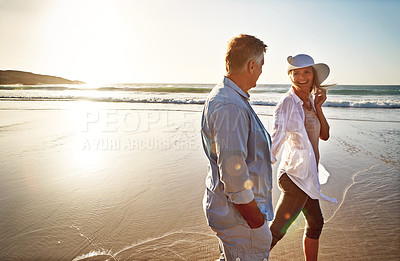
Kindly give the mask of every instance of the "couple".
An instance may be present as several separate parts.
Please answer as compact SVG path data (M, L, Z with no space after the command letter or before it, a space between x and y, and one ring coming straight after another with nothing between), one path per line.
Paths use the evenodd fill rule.
M324 64L315 64L310 56L301 54L288 58L288 74L293 85L281 99L276 107L274 115L274 128L271 138L249 103L249 90L254 87L261 73L267 46L260 40L253 36L240 34L229 42L225 60L227 73L222 82L214 87L205 103L202 119L202 137L204 150L208 159L209 167L203 204L208 223L218 237L222 260L268 260L270 251L284 235L301 211L307 220L304 237L304 253L307 260L317 260L319 239L324 222L319 203L320 199L336 202L321 193L318 172L319 151L318 146L319 139L327 140L329 136L329 127L321 107L326 99L326 90L319 85L328 77L329 67ZM274 216L271 198L272 182L272 173L271 164L276 162L279 151L284 143L285 147L278 173L278 184L282 192ZM269 227L267 220L272 221Z

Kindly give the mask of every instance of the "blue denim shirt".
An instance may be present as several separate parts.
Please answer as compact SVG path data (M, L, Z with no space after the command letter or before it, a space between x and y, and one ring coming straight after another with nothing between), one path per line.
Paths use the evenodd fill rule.
M203 147L208 160L208 174L206 178L206 189L203 202L204 210L210 227L217 229L226 229L246 222L233 204L246 204L255 200L265 219L272 220L273 214L271 190L272 190L272 174L270 154L270 137L260 120L248 102L249 96L232 81L225 77L223 82L214 87L205 103L202 118L202 135Z

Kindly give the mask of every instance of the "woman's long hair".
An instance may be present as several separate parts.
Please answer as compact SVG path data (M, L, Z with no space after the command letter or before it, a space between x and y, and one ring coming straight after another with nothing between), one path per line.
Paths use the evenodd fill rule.
M331 87L337 85L335 84L330 84L322 85L320 84L318 79L316 70L312 66L313 74L313 84L311 88L311 94L315 94L321 91L327 91L328 87Z

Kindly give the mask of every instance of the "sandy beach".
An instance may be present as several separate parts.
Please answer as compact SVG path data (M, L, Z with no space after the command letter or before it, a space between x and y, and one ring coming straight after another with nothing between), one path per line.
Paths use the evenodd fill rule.
M219 256L217 239L207 225L202 209L202 201L207 165L200 138L201 105L144 104L66 101L2 101L0 105L0 157L1 161L0 172L0 260L215 260ZM400 122L328 119L331 127L331 139L327 142L321 142L321 162L330 174L328 182L322 186L323 194L338 198L339 204L322 203L325 224L320 243L320 260L397 260L400 255L400 182L399 169ZM285 237L271 252L270 261L303 260L301 240L304 224L301 216L292 226ZM272 107L254 108L261 113L261 119L270 132ZM274 174L273 206L280 197ZM327 108L328 118L333 112Z

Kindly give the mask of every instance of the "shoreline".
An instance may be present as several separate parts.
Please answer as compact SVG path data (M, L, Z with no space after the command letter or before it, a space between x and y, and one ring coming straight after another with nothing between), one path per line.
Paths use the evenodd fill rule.
M176 111L201 112L203 108L203 104L187 104L139 102L128 102L124 101L118 102L98 101L76 100L48 100L33 101L29 100L25 101L17 100L9 100L5 101L0 98L0 110L14 110L17 108L25 110L86 110L104 110L108 109L113 110L129 110ZM400 108L365 108L327 107L323 107L327 119L338 121L355 121L391 123L400 123ZM252 105L254 109L259 116L272 116L274 111L275 106L271 105Z

